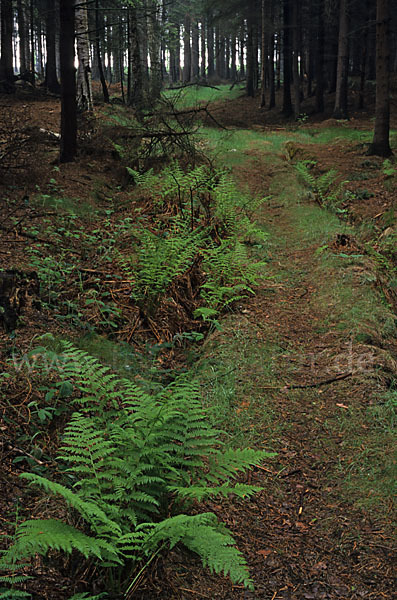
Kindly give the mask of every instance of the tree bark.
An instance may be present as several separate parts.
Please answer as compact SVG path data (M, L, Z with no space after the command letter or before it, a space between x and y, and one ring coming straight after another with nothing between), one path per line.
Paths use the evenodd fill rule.
M206 79L207 72L206 69L206 30L205 21L204 17L201 21L200 37L201 53L201 66L200 71L202 79Z
M368 155L376 155L384 157L389 157L392 153L389 140L390 120L390 43L389 39L390 13L389 0L377 0L376 31L376 102L375 123L373 140L368 150Z
M199 60L199 30L198 23L196 19L194 19L192 25L192 71L191 76L193 80L198 80L200 75Z
M324 0L318 0L317 11L317 21L316 25L317 29L316 52L316 60L315 64L316 74L316 89L315 108L316 112L320 113L324 112L324 18L323 14L324 10Z
M64 163L72 161L75 157L77 148L77 113L76 90L76 81L74 61L75 57L75 51L74 47L75 39L75 15L74 0L60 0L60 57L61 79L61 137L60 162Z
M292 20L293 38L293 78L294 100L294 113L295 119L298 119L300 112L301 91L300 88L299 59L299 27L298 0L293 0L293 16Z
M237 77L236 56L237 56L236 39L234 35L232 35L231 42L231 69L230 76L232 81L236 81Z
M266 62L265 58L266 48L265 20L265 0L262 0L261 7L261 100L260 105L263 109L266 105L265 85L266 67Z
M127 100L129 105L135 107L138 111L142 108L143 102L143 78L142 65L140 51L137 15L137 8L130 6L128 10L128 85Z
M100 41L100 29L99 6L99 0L95 0L95 25L96 31L95 42L99 74L103 93L104 101L105 103L109 103L109 95L105 79L101 54Z
M247 22L247 27L248 31L247 35L246 66L246 90L247 96L251 97L255 97L255 86L254 63L254 58L253 35L253 23L252 18L253 17L249 16Z
M150 8L148 16L148 44L150 59L150 102L152 105L157 101L160 96L162 87L162 75L161 52L161 36L160 13L160 6L158 0L151 0L149 7Z
M290 0L283 0L283 22L284 26L283 37L283 92L283 105L282 112L287 118L293 114L293 110L291 96L291 57L290 34L291 21L290 18Z
M207 45L208 63L208 67L207 72L209 80L213 78L215 73L214 54L214 31L211 25L210 16L208 16L207 21Z
M268 65L269 73L268 75L269 79L269 110L275 107L275 62L275 34L273 29L270 35L269 48L269 61ZM269 0L270 4L270 15L272 26L274 25L274 5L273 0Z
M88 32L88 19L87 6L82 6L81 0L75 0L76 8L75 15L78 62L77 83L77 102L79 109L84 110L93 111L92 74L90 63L90 48Z
M349 57L348 26L347 0L340 0L339 25L338 56L336 90L335 104L333 113L333 117L337 119L348 119L348 79Z
M184 34L183 38L184 42L184 57L183 78L183 82L186 83L190 82L191 78L191 64L192 66L191 57L191 40L190 36L191 30L191 19L189 14L185 14L184 23Z
M20 53L20 75L24 74L28 71L30 67L28 53L27 26L26 28L26 8L24 0L17 0L18 20L19 49Z
M1 90L8 93L12 93L15 88L13 66L13 50L12 45L13 23L13 17L12 0L1 0L1 45L0 68L0 86Z
M240 36L240 70L239 74L241 80L245 77L245 62L244 58L245 36L245 24L243 23L241 27Z

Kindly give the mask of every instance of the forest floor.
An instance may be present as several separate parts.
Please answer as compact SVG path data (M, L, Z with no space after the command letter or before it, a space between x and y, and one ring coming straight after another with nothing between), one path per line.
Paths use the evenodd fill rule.
M266 260L268 271L252 296L222 318L222 328L209 334L190 362L191 375L200 383L206 408L215 417L233 445L247 445L276 452L277 456L248 474L248 482L264 489L251 499L209 502L204 506L228 525L247 561L256 587L253 593L203 570L198 558L179 548L157 558L134 597L144 600L202 598L284 600L391 600L395 595L395 424L397 356L396 331L395 199L397 176L393 165L364 154L371 135L370 113L359 113L348 123L330 119L296 124L287 123L274 113L264 121L256 100L238 99L213 105L212 114L228 131L205 127L200 134L201 144L213 153L215 163L230 170L243 193L267 198L255 217L260 227L269 234L267 243L251 248L256 259ZM37 98L33 103L22 96L11 105L3 97L0 104L13 115L12 124L25 120L31 129L16 136L16 152L26 162L8 170L1 184L6 203L1 204L0 268L27 272L35 268L28 252L50 225L41 221L57 211L57 205L20 202L23 197L61 195L84 207L85 213L99 204L104 216L109 206L124 206L128 191L123 168L114 158L105 136L86 143L77 163L57 167L58 142L39 130L58 132L59 108L55 99ZM42 454L37 454L30 422L43 394L32 390L30 381L21 373L7 382L8 390L0 399L3 416L0 509L5 516L13 508L13 496L24 497L16 476L23 468L17 457L31 457L30 465L49 461L58 437L51 427L40 441ZM34 338L49 331L58 336L76 338L75 321L58 319L28 302L22 309L22 321L13 338L6 332L0 334L2 362L8 369L11 347L22 353L31 348ZM295 166L303 161L315 162L310 173L317 179L332 168L346 193L325 205ZM44 574L32 589L35 599L63 598L69 580L53 571ZM138 330L141 342L162 343L165 315L157 331ZM129 326L111 338L128 343L137 325L136 312L129 310ZM184 359L179 351L160 359L163 369L180 369ZM88 251L83 267L89 284L98 267ZM125 303L125 296L117 294L118 282L110 290L117 306ZM113 223L129 214L125 207L111 216ZM98 311L86 314L93 324L99 321ZM4 120L0 126L3 136L9 126ZM77 218L87 227L87 213ZM21 223L30 227L18 230Z

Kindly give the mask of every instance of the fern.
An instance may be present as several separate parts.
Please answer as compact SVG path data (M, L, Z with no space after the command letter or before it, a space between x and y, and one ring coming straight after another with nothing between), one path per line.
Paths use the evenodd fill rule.
M236 239L222 241L218 246L214 245L203 252L204 257L203 268L207 275L206 283L201 288L201 294L207 305L212 309L221 310L236 301L246 297L247 293L254 294L252 286L256 285L259 279L263 278L266 266L264 262L251 262L246 247Z
M6 554L6 560L13 562L38 554L44 555L53 550L69 553L76 551L107 569L114 570L119 565L129 566L129 572L136 562L156 551L167 540L171 546L181 542L201 556L203 563L217 573L229 574L233 581L251 584L244 559L234 546L234 541L213 515L179 515L166 519L170 494L185 501L234 494L242 498L251 496L259 488L234 482L238 471L243 471L271 456L261 451L223 449L219 442L221 432L213 428L202 409L198 387L184 379L179 380L159 394L152 396L142 391L130 381L113 376L93 358L66 342L63 346L62 360L65 367L63 374L75 387L77 395L74 402L79 409L72 416L65 430L59 461L67 475L64 485L31 473L22 476L30 482L42 488L46 493L60 497L79 518L80 528L52 519L28 520L18 526L14 541Z
M317 177L312 173L311 169L316 163L313 161L301 161L296 164L295 168L302 180L312 192L318 202L328 208L334 208L341 196L343 186L343 182L336 186L337 170L332 169Z
M31 598L31 594L28 593L20 590L11 589L5 590L0 589L0 600L20 600L26 598ZM1 584L1 579L0 582Z
M206 236L206 232L202 230L189 231L187 225L182 220L176 219L172 230L166 234L154 233L147 229L142 229L138 234L139 244L136 257L128 259L119 255L119 263L125 273L132 283L132 298L142 310L144 309L148 314L152 314L158 304L160 296L164 294L174 280L192 266Z
M157 525L148 544L156 546L164 541L168 541L172 549L180 541L188 548L200 556L204 566L208 566L210 570L218 574L222 573L230 577L233 583L243 583L248 589L253 589L253 582L249 575L244 557L235 546L235 541L225 527L217 521L216 516L212 512L193 516L181 515L167 519Z

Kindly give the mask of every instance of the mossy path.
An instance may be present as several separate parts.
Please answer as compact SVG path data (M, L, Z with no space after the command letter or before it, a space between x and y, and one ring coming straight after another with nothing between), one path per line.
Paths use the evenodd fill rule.
M235 177L254 194L270 196L262 208L259 222L269 233L269 246L252 248L259 257L267 256L269 272L256 295L247 302L241 313L228 316L221 330L211 336L193 375L201 381L208 408L227 431L232 444L246 443L278 452L275 459L257 468L249 480L265 489L252 500L208 505L231 529L249 564L257 590L253 593L205 575L175 553L169 583L174 591L172 597L196 597L234 599L262 598L267 600L340 599L392 599L394 592L392 561L393 541L392 511L395 464L393 453L393 406L396 392L390 391L388 374L393 367L390 349L395 331L394 318L374 287L370 259L356 250L355 231L313 202L298 179L293 166L277 155L247 149L244 164L234 167Z

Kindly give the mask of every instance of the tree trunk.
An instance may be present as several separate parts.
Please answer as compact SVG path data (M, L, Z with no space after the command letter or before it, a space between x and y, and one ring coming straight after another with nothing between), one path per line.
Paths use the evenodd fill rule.
M186 83L190 82L191 78L191 43L190 39L191 27L191 19L189 14L185 14L184 23L184 34L183 38L184 42L184 57L183 78L183 82Z
M38 75L41 79L43 77L44 69L43 57L42 30L42 23L41 19L39 19L37 25L37 52L38 50L37 67Z
M266 65L265 57L266 49L266 45L265 22L265 0L262 0L261 7L261 100L260 105L263 109L266 105L265 85Z
M273 29L270 35L269 48L269 61L268 65L269 71L268 78L269 76L269 110L275 107L275 66L274 62L275 58L275 34ZM272 27L274 24L274 5L273 0L269 0L270 6L270 16Z
M22 75L29 71L29 60L27 56L27 30L26 26L25 13L26 9L24 0L17 0L18 20L19 47L20 57L20 74Z
M143 78L142 65L140 51L137 15L137 8L130 6L128 9L128 89L128 104L138 109L141 109L143 104Z
M360 76L360 84L358 106L359 109L363 109L365 101L365 89L367 69L368 52L369 32L370 1L371 0L366 0L365 7L365 19L363 25L363 30L361 36L361 53Z
M205 19L203 18L201 22L200 38L201 42L201 71L200 69L202 79L206 79L206 73L207 75L206 68L206 34Z
M47 0L46 5L46 45L47 57L45 77L45 85L48 91L55 94L60 94L60 85L58 81L56 63L56 13L52 0Z
M7 93L11 93L15 90L13 66L13 50L12 45L13 23L13 13L12 0L1 0L1 25L0 29L1 35L0 77L0 90Z
M348 51L349 47L348 38L348 25L347 0L340 0L339 25L338 56L337 72L336 91L335 104L333 113L333 117L337 119L348 119L348 74L349 60Z
M290 20L290 0L283 0L283 23L284 27L283 36L283 104L282 112L287 118L293 114L293 110L291 96L291 57L290 34L291 21Z
M300 112L300 106L301 96L300 85L299 62L299 31L298 0L292 0L293 2L292 18L293 40L293 78L294 100L294 115L295 119L298 119Z
M232 81L236 81L237 77L236 57L237 57L236 39L234 35L232 35L231 42L231 71L230 76Z
M315 108L316 112L320 113L324 112L324 15L324 0L318 0L317 11L317 23L316 58L315 69L316 67L316 91Z
M220 56L220 33L219 26L218 24L215 28L215 70L217 78L220 79L221 77L221 70L220 65L221 61Z
M77 148L77 113L76 90L76 81L74 61L75 59L75 15L74 0L60 0L60 57L61 79L61 137L60 162L64 163L72 161L75 157Z
M95 21L96 35L95 40L96 50L98 65L99 75L103 92L104 102L109 104L109 95L105 79L101 54L100 43L100 29L99 6L99 0L95 0Z
M78 64L77 79L77 103L80 110L84 110L93 111L92 75L90 64L90 48L88 32L88 19L87 6L83 6L80 0L75 0L76 7L75 12L76 35L77 43Z
M162 87L162 76L161 53L161 34L160 11L160 6L158 0L151 0L149 6L150 8L148 16L148 44L150 59L150 80L149 84L150 98L150 102L152 105L157 101L160 96Z
M35 55L34 32L34 0L30 0L30 50L31 64L30 68L31 72L31 76L30 81L33 86L35 86L36 75L35 62Z
M377 0L376 31L376 102L375 123L373 140L368 150L368 155L376 155L384 157L389 157L392 153L389 140L390 120L390 48L389 35L390 17L389 0Z
M255 91L258 90L259 84L259 62L258 58L259 46L259 29L257 23L253 27L253 39L252 43L253 49L253 67L254 89Z
M207 71L208 75L208 79L212 79L215 73L214 54L214 32L213 28L210 24L210 17L208 17L207 22L207 43L208 63L208 67Z
M255 87L254 64L254 59L253 36L253 23L251 17L248 18L247 25L248 32L247 39L247 45L246 68L246 90L247 96L251 97L255 97Z
M243 23L241 27L239 44L240 46L240 67L239 76L241 80L245 77L245 62L244 58L245 36L245 24Z
M225 41L226 50L225 55L225 74L226 80L228 80L229 81L231 77L230 72L231 74L230 67L230 59L231 55L230 38L226 36Z
M199 60L199 30L198 23L196 19L194 19L192 25L192 71L191 76L193 80L198 80L200 75Z
M175 64L176 80L174 81L181 81L181 54L180 33L180 26L179 24L176 26L177 36L175 51Z

